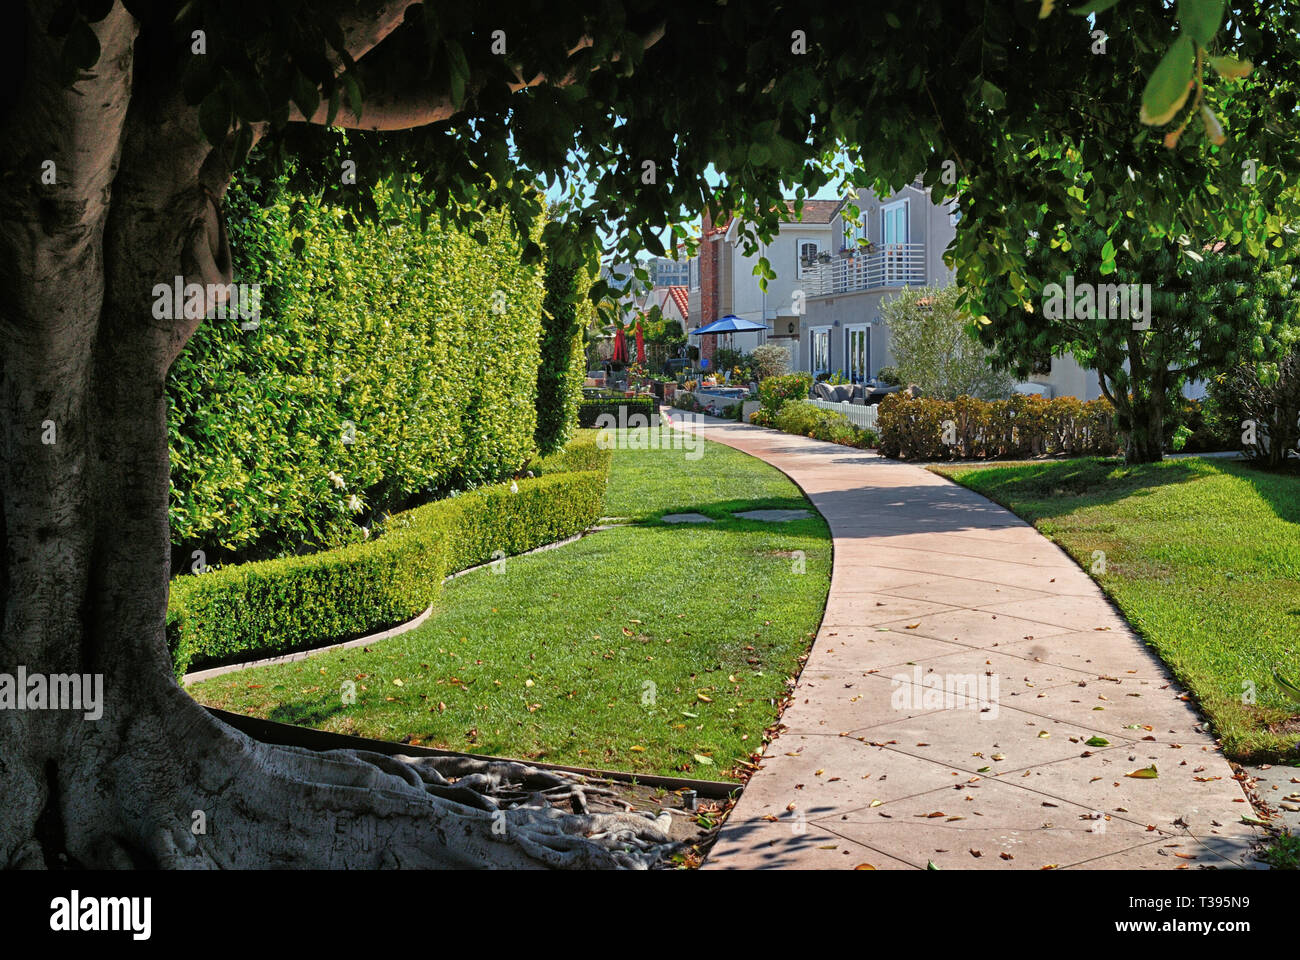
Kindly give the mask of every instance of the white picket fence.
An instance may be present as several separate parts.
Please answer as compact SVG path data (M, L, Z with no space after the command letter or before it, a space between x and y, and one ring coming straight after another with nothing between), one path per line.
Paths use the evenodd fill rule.
M848 402L835 402L816 399L806 401L819 408L843 414L853 423L857 426L866 429L876 429L878 407L874 405L867 406Z

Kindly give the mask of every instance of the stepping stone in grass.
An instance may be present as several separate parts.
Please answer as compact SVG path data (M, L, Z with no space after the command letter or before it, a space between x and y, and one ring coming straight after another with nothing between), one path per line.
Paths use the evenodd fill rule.
M809 511L801 509L759 509L737 513L733 515L742 519L755 520L767 522L787 522L812 516Z
M660 519L665 523L711 523L715 521L712 518L696 512L682 513L665 515Z

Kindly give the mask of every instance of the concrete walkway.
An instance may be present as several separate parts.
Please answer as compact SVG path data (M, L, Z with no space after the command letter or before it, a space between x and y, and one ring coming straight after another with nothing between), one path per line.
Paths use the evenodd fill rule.
M1193 706L1088 575L1060 549L1014 515L982 497L923 469L843 447L709 418L701 434L765 460L792 477L830 524L834 544L833 575L825 616L778 735L721 832L706 866L725 868L889 868L912 869L1175 868L1259 866L1249 855L1258 831L1241 820L1253 810ZM1154 766L1155 778L1130 775Z

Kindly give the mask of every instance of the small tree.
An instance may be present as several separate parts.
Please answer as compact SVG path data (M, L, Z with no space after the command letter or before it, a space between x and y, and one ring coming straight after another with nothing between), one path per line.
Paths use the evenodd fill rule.
M789 367L790 355L786 348L778 344L764 344L753 351L752 356L756 378L760 381L785 374Z
M881 313L889 328L898 383L915 383L929 396L950 399L965 395L988 399L1004 397L1011 391L1013 382L1007 373L995 370L991 364L992 354L970 333L971 321L957 306L957 287L950 285L943 288L906 288L896 298L882 304Z
M1118 427L1125 436L1125 456L1128 463L1156 462L1162 459L1165 427L1183 385L1244 363L1268 362L1283 353L1300 308L1291 291L1300 250L1296 235L1284 234L1259 258L1211 239L1170 241L1154 248L1139 246L1142 228L1123 220L1109 234L1098 228L1061 230L1060 235L1031 239L1027 264L1035 283L1041 285L1040 302L1009 306L1016 298L1006 278L990 286L1008 296L994 302L979 334L1010 368L1024 374L1035 360L1072 354L1081 365L1096 371L1102 393L1116 408Z
M1300 453L1300 345L1296 344L1277 364L1260 365L1244 364L1216 379L1211 387L1216 401L1234 420L1233 429L1240 429L1242 446L1248 457L1274 469L1284 466L1289 458Z

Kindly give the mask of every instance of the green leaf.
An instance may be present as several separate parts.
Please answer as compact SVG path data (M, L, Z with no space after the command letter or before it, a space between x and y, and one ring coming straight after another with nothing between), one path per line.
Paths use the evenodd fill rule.
M1180 25L1203 47L1207 47L1213 39L1223 19L1225 0L1178 0L1178 17Z
M361 119L363 108L363 102L360 87L356 79L350 71L342 75L341 81L348 99L350 109L357 119Z
M986 79L981 86L981 94L986 104L994 110L1000 110L1005 108L1005 95L1001 89Z
M1239 60L1235 57L1227 55L1209 57L1209 62L1216 72L1227 79L1237 79L1249 76L1253 69L1253 63L1249 60Z
M1105 738L1098 736L1094 736L1085 741L1085 745L1093 747L1102 747L1109 746L1110 742Z
M299 110L305 118L309 119L315 114L320 102L320 93L316 85L302 72L295 70L293 80L293 99Z
M1124 776L1137 779L1155 779L1159 777L1154 763L1148 767L1140 769L1129 773Z
M1147 125L1158 126L1168 123L1185 104L1190 93L1195 57L1194 45L1189 37L1181 36L1172 44L1148 80L1143 92L1140 116L1141 122Z
M1300 703L1300 687L1285 677L1279 671L1274 671L1273 675L1274 679L1279 685L1287 696L1298 703Z

